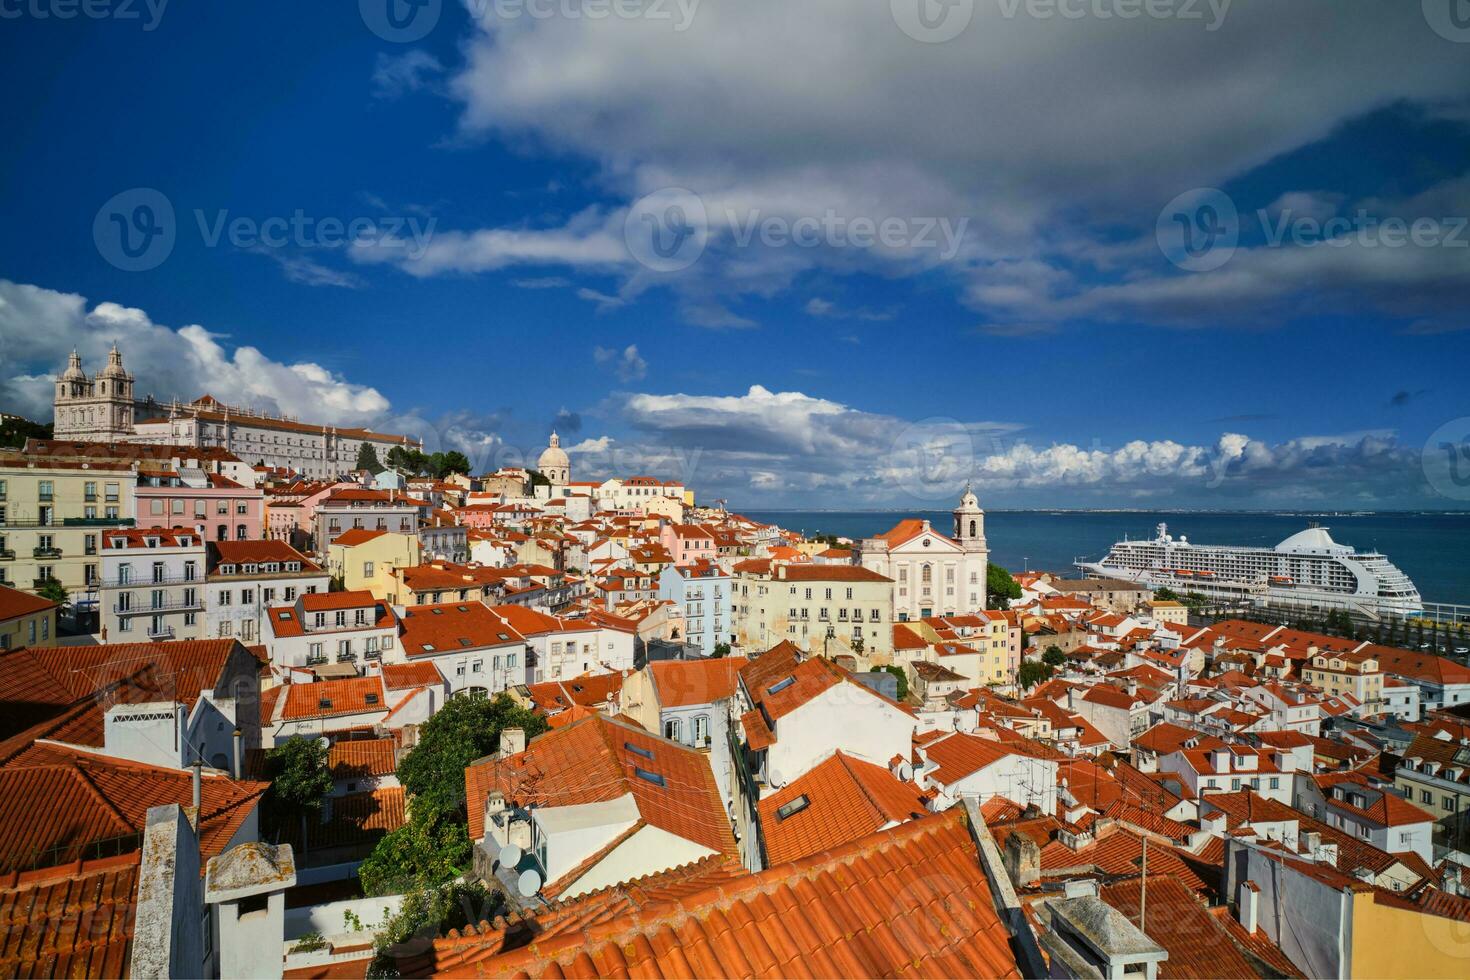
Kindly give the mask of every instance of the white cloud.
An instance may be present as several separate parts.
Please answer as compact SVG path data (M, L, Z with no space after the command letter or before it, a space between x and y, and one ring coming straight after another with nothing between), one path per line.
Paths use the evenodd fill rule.
M598 185L622 203L663 187L688 187L700 195L710 216L710 250L690 270L644 284L673 285L689 322L716 327L750 326L737 306L742 296L778 294L809 268L903 274L935 267L934 256L916 248L734 248L731 225L753 217L971 218L972 227L952 268L971 305L1011 333L1073 315L1169 309L1171 276L1134 287L1136 257L1160 260L1147 235L1163 203L1185 189L1217 185L1333 133L1344 122L1393 104L1442 107L1462 101L1470 73L1462 48L1432 35L1415 3L1373 4L1342 18L1336 0L1233 3L1218 31L1189 20L1006 17L995 4L978 4L968 31L944 45L919 44L897 29L886 4L832 0L703 4L688 29L674 36L668 23L650 19L500 18L485 7L448 88L463 105L462 132L581 155L600 165ZM403 265L416 275L472 272L533 263L597 269L640 281L618 239L625 203L572 227L537 230L496 228L438 237L435 254ZM1363 257L1371 276L1397 278L1418 260L1375 253ZM1079 268L1131 293L1092 290ZM1077 98L1100 78L1109 79L1105 98ZM1301 281L1292 268L1256 276ZM1140 233L1137 241L1116 242L1120 225ZM1205 289L1197 278L1180 289L1193 295Z
M373 76L374 93L378 98L392 99L431 86L444 71L444 67L437 57L421 49L412 49L397 57L382 53L378 55Z
M1302 437L1272 444L1227 431L1212 443L1188 444L1166 439L1137 439L1120 446L1037 443L1016 424L942 419L911 420L866 412L842 403L797 392L773 392L757 384L741 395L634 394L617 405L621 418L641 435L623 448L676 463L693 458L699 461L694 483L704 495L736 496L757 488L777 495L760 501L768 506L945 506L970 481L989 499L1011 506L1035 506L1037 502L1115 505L1121 499L1161 497L1181 506L1269 506L1272 502L1393 501L1424 504L1430 502L1418 451L1399 445L1391 432L1377 431Z
M115 340L124 354L126 366L137 379L136 394L192 399L208 392L225 402L262 408L333 424L363 424L383 417L390 402L373 387L355 383L318 364L309 361L286 363L274 360L252 345L229 347L221 342L224 336L194 324L175 329L153 322L144 311L105 301L88 310L85 297L0 279L0 403L33 418L50 419L55 375L61 371L72 348L78 349L90 374L104 364L107 350Z
M613 371L620 380L624 383L643 379L647 373L647 361L640 355L636 345L630 345L620 351L599 346L595 347L593 353L595 361L600 365Z

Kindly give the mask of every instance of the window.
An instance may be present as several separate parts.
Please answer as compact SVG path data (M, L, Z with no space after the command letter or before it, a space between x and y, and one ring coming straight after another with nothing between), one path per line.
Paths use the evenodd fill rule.
M362 573L364 577L371 577L374 573L374 563L370 561L363 562L363 569Z
M634 767L634 772L637 777L657 786L662 787L666 785L663 775L656 773L638 767Z
M803 794L777 808L777 815L778 821L784 820L804 810L809 806L810 802L809 798Z
M641 757L649 760L653 760L654 756L653 752L647 748L635 745L633 743L625 741L624 746L625 749Z
M674 741L682 741L682 723L681 719L675 718L665 721L664 726L664 738Z
M694 718L693 728L694 738L694 744L701 747L709 742L709 715L699 715Z

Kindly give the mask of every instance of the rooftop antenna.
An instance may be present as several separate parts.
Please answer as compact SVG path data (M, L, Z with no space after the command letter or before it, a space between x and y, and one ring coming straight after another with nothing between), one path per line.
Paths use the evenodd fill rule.
M1146 896L1147 874L1147 847L1148 839L1146 835L1142 839L1142 857L1141 868L1142 874L1140 890L1140 912L1139 929L1146 934Z

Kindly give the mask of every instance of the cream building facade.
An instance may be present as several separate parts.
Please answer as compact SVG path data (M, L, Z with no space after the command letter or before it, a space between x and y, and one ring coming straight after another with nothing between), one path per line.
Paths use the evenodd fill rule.
M846 652L846 647L861 653L877 665L892 661L892 629L893 581L878 573L858 566L801 565L774 564L769 575L742 572L734 581L732 619L739 647L755 656L787 640L814 654Z
M884 534L861 542L860 565L894 581L892 617L898 622L979 612L985 608L988 549L984 527L984 514L974 493L968 487L953 515L953 538L933 528L928 520L906 519Z

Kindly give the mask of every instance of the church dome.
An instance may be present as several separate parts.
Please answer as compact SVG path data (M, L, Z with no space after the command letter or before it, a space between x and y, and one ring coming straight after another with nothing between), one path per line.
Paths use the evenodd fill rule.
M74 349L70 355L68 361L68 365L65 371L61 376L61 380L66 381L86 381L86 373L82 370L79 353Z
M966 488L959 505L958 510L967 511L975 511L979 510L979 505L977 496L973 492L971 486L967 484Z
M128 375L123 367L121 354L115 343L108 355L108 363L98 375L98 379L127 379Z
M538 460L538 469L544 473L551 469L562 470L569 468L570 462L567 453L560 448L559 437L554 431L551 435L548 448L542 452Z

